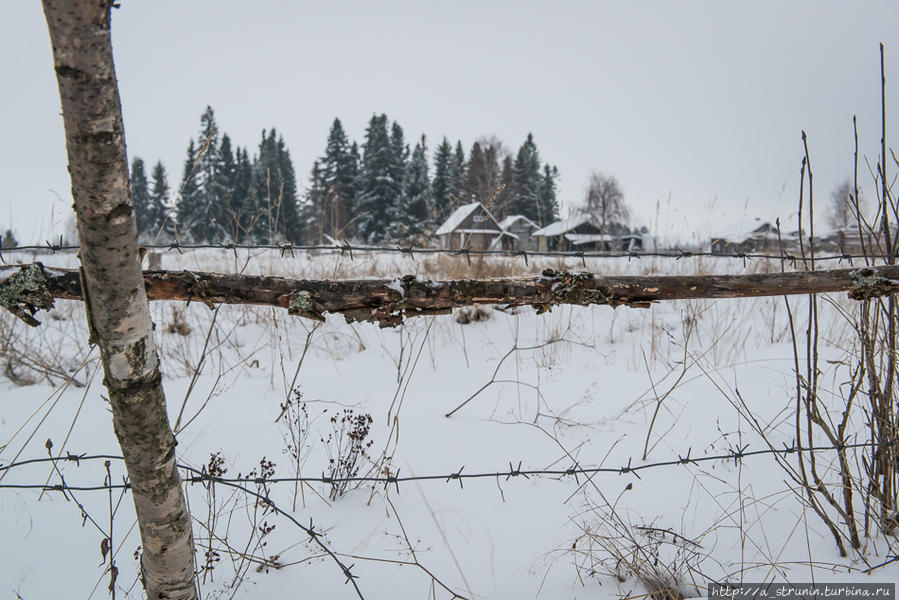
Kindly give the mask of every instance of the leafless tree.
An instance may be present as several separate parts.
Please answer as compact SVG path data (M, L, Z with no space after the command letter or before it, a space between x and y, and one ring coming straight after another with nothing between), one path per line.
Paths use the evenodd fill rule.
M624 195L616 178L597 172L592 172L586 192L584 205L578 209L581 214L589 215L597 226L604 232L617 225L626 225L630 216L630 212L624 200Z
M80 241L81 281L91 335L99 347L116 432L130 479L142 542L141 568L147 598L190 600L197 598L194 576L194 550L191 523L175 464L175 441L167 415L146 291L140 266L133 200L130 190L122 116L110 38L110 14L114 0L42 0L51 40L61 101L73 195Z
M864 218L864 201L859 193L859 201L857 206L855 195L855 191L850 181L847 179L840 183L832 192L831 197L830 211L828 215L828 224L835 229L845 229L856 225L858 211Z

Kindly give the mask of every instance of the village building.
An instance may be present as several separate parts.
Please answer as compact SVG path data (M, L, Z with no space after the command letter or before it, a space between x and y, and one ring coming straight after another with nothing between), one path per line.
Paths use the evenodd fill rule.
M843 227L824 233L814 239L816 251L822 251L835 254L856 256L863 255L884 255L883 232L882 227L878 224L872 228L866 225ZM896 241L897 229L891 226L891 239Z
M785 252L792 253L797 246L798 234L794 232L789 233L783 231L779 236L776 226L767 221L756 218L742 220L723 228L710 238L710 251L714 254L728 255L750 253L780 253L782 247Z
M636 231L631 231L627 226L615 223L611 223L602 228L596 225L587 214L576 218L558 221L536 231L532 234L538 241L537 248L541 251L573 251L577 250L606 252L643 250L643 233Z
M475 250L499 250L504 249L504 239L515 240L515 235L505 231L489 211L479 202L459 206L437 230L435 234L439 239L441 248L452 250L468 249Z
M509 246L505 249L510 249L532 251L537 249L537 238L533 234L540 228L539 225L522 215L510 215L503 219L499 224L502 230L513 235L504 237L503 241L504 247Z

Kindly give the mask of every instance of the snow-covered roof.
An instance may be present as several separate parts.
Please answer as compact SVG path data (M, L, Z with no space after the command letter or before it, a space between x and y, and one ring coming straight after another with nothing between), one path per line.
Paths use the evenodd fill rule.
M533 233L534 236L541 236L552 237L561 235L586 223L590 222L590 217L585 215L576 218L557 221L538 230Z
M447 233L481 234L506 235L517 237L510 232L503 231L493 228L489 229L457 229Z
M510 215L499 222L501 229L506 230L519 220L522 220L534 227L539 228L537 224L523 215Z
M615 239L611 236L606 234L564 234L564 237L574 245L579 245L604 241L612 241Z
M435 232L436 235L445 235L457 231L462 231L457 229L470 215L480 208L493 223L498 223L493 216L480 202L474 202L459 206ZM461 232L469 233L501 233L500 229L480 229L476 230L465 230Z
M757 217L755 218L745 218L722 228L711 237L715 239L725 240L738 243L744 241L755 234L763 233L775 227L770 223Z

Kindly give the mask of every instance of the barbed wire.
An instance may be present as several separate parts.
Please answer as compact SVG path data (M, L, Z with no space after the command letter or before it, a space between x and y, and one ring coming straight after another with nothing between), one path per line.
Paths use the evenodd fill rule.
M218 483L240 490L254 497L277 514L286 518L301 530L337 564L346 579L345 583L352 583L358 597L363 600L364 597L356 581L359 577L350 571L355 565L347 566L327 545L322 538L323 534L316 530L311 518L308 526L303 525L287 511L280 508L269 496L265 479L241 479L230 481L222 481ZM131 484L127 482L119 484L108 483L92 486L73 486L63 480L58 484L47 484L40 486L25 484L0 484L0 488L13 489L37 489L42 488L46 491L58 491L64 494L69 491L90 491L131 489ZM29 459L0 466L0 474L13 468L42 463L74 462L79 466L82 461L105 460L124 460L122 456L104 454L90 455L78 455L68 452L66 456ZM195 477L186 478L185 481L192 482L204 475L204 471L196 469L187 465L179 464L180 469L193 473ZM260 487L265 493L248 488L241 483L253 483Z
M180 463L177 467L192 474L182 480L186 483L208 483L224 485L241 491L254 497L277 514L284 517L302 531L336 563L345 578L345 583L351 583L360 599L365 599L357 583L358 576L351 572L355 564L347 566L325 543L311 518L307 527L287 511L283 510L270 498L268 485L288 482L333 484L344 482L383 484L386 491L392 484L400 494L399 483L430 481L459 482L460 489L464 489L463 479L491 478L508 480L515 477L550 476L558 478L571 477L580 485L579 475L589 476L601 473L632 474L640 479L639 471L675 466L695 465L711 461L733 461L736 466L745 458L766 455L788 455L803 452L836 451L865 448L886 448L899 444L899 439L883 443L865 442L809 447L783 444L782 448L771 447L750 451L748 443L724 453L695 457L691 456L692 448L683 456L663 461L633 465L631 458L626 465L618 467L582 467L577 460L567 469L521 469L522 461L516 466L509 460L509 470L488 472L464 473L465 465L453 473L441 474L400 476L398 472L382 476L336 477L322 475L318 477L250 477L227 478L211 475L204 467L200 469ZM101 491L132 488L128 481L115 485L110 481L102 485L86 486L73 486L63 480L58 484L0 484L0 489L31 489L47 491ZM43 463L73 462L80 466L81 461L106 460L124 460L121 456L104 454L88 455L68 452L66 456L27 459L0 466L0 473L29 465ZM899 556L890 556L887 560L864 571L868 573L899 561ZM250 489L246 484L254 484L257 490Z
M888 255L858 254L843 252L835 254L803 256L785 252L778 253L748 252L719 253L710 251L688 250L678 248L652 251L556 251L492 249L482 250L468 248L454 249L393 245L353 245L348 243L323 245L265 244L254 245L226 243L185 244L172 243L168 244L142 245L146 250L175 252L182 253L186 250L227 250L236 251L272 250L280 252L281 257L295 257L295 252L338 252L355 260L354 253L392 253L408 255L414 259L415 255L448 255L465 257L470 264L472 256L496 256L522 258L527 266L529 257L580 258L585 266L588 258L620 259L637 260L644 258L672 258L676 260L694 257L743 260L745 266L747 261L755 259L778 260L794 266L798 263L809 264L828 261L847 262L851 266L854 260L878 260L887 261ZM19 251L34 252L40 251L52 253L80 251L79 245L64 245L61 240L58 244L46 241L44 245L29 245L3 249L7 253ZM0 261L6 262L1 251Z
M464 473L465 466L451 473L399 476L399 469L393 474L374 476L353 476L339 477L326 475L294 477L243 477L229 478L216 476L181 463L178 467L194 473L183 480L187 483L211 482L224 484L241 483L271 484L278 483L364 483L383 484L386 488L393 484L399 492L399 483L427 481L459 482L461 488L463 479L504 478L542 476L559 478L573 476L579 483L578 476L605 473L622 475L631 473L640 479L639 473L646 470L682 465L693 465L713 461L733 461L737 465L745 458L764 455L787 455L803 452L838 451L863 448L887 448L899 444L898 440L885 443L864 442L808 447L795 444L791 445L783 444L782 448L772 447L748 451L749 443L724 453L693 457L691 447L686 455L667 460L634 465L631 458L626 465L615 467L583 467L578 460L571 467L563 469L521 469L522 460L514 467L514 461L508 461L509 468L497 471ZM123 460L121 456L107 455L78 455L70 453L66 456L37 458L0 465L0 473L30 464L52 462L76 462L107 459ZM0 488L35 489L58 491L63 488L57 484L0 484ZM131 488L129 483L76 487L66 486L77 491L86 491Z

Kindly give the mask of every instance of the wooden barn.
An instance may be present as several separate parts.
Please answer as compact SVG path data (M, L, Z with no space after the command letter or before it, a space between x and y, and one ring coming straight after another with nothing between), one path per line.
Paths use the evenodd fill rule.
M537 250L537 238L533 235L541 227L523 215L510 215L499 222L501 229L513 236L505 236L503 240L503 244L507 249L524 250L530 251Z
M504 249L503 239L514 240L515 236L504 231L492 214L479 202L459 206L435 232L439 239L441 248L455 250L466 248L474 250Z

